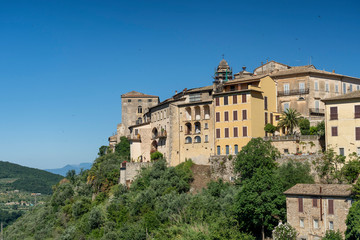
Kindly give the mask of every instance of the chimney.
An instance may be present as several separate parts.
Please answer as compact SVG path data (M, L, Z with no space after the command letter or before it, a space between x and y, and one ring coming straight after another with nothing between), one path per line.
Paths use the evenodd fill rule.
M332 70L332 73L335 73L335 70Z
M242 68L244 72L246 70L246 66L244 66Z
M177 94L177 90L175 90L175 94Z

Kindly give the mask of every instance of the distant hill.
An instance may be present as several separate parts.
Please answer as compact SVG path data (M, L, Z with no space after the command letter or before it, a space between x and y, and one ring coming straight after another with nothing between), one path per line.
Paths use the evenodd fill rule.
M64 176L65 176L68 171L71 170L75 170L77 174L82 170L80 169L86 170L90 169L92 167L92 163L81 163L78 165L67 165L62 168L52 169L46 169L44 170L52 173L57 174Z
M0 161L0 189L11 190L19 190L23 191L40 193L45 194L52 194L52 186L58 183L64 177L59 175L47 172L47 171L26 167L16 164L8 162Z

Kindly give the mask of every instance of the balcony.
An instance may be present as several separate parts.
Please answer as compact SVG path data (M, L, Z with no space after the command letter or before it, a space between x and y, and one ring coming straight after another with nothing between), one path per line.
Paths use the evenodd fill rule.
M325 114L325 113L324 109L314 108L309 108L309 114L311 115L320 116L324 116Z
M285 91L278 91L278 96L280 96L278 97L283 96L300 95L309 94L309 88L304 88L306 89L296 89Z
M128 140L135 142L136 141L140 142L141 140L141 135L139 134L129 134L131 135L127 135Z
M167 133L165 129L164 131L162 131L158 134L158 138L166 138L167 137Z

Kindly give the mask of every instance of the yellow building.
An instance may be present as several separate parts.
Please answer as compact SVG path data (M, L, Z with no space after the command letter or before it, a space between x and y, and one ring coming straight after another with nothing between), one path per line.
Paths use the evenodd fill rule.
M346 156L354 152L360 155L360 91L357 91L335 97L322 100L325 104L325 122L326 128L325 132L326 136L326 144L327 148L333 148L338 154Z
M214 80L214 89L216 89L213 95L214 99L215 119L215 154L220 155L237 154L252 138L265 136L264 126L268 123L276 125L279 115L277 112L276 85L273 79L268 76L256 77L248 75L231 81L226 81L226 79Z

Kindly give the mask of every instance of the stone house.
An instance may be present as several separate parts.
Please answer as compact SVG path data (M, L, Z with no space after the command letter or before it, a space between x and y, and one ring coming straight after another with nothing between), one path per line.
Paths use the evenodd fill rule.
M335 97L324 99L323 101L325 104L325 124L326 144L327 148L332 147L338 154L346 156L354 152L360 155L360 91L355 91L346 94Z
M351 194L351 185L345 184L298 184L284 192L286 196L287 216L287 220L290 225L295 228L299 234L297 239L304 240L320 240L325 234L327 230L340 230L343 234L346 230L346 226L345 221L352 203Z

